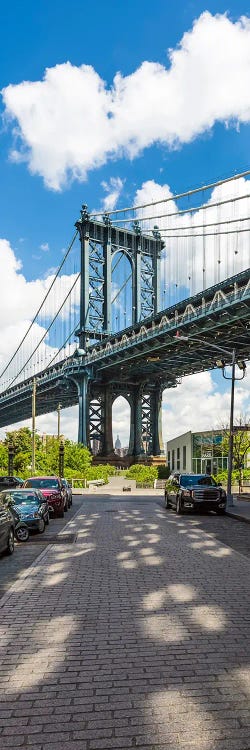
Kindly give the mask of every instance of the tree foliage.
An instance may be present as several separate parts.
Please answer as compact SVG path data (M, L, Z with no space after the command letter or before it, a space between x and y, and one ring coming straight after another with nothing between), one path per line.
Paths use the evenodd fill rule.
M250 451L250 421L245 418L241 416L238 420L235 419L235 430L233 438L233 465L235 470L240 470L244 466L247 455ZM228 454L229 446L229 442L230 434L229 429L227 426L223 428L223 434L222 447L225 454ZM247 426L248 430L240 429Z
M133 464L126 473L126 478L135 479L138 485L143 485L148 484L152 485L154 481L158 476L158 471L157 467L149 466L142 464Z
M65 440L64 449L64 474L68 479L75 478L87 479L85 481L102 478L106 483L109 476L115 473L115 468L109 465L92 466L93 457L89 450L82 445L69 440ZM25 479L31 475L32 446L32 434L29 428L22 428L19 430L8 432L4 441L0 442L0 472L3 476L8 470L8 449L10 442L14 447L14 457L13 461L14 473ZM36 475L49 475L58 474L59 468L59 442L57 437L48 435L42 437L36 434L35 439L35 455Z

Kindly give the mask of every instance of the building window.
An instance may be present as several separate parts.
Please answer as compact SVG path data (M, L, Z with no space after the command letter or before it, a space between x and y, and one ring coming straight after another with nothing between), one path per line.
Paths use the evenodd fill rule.
M186 469L186 446L183 446L183 470Z
M172 465L171 467L173 472L175 468L175 451L173 448L172 453Z
M177 470L180 470L180 447L177 447Z

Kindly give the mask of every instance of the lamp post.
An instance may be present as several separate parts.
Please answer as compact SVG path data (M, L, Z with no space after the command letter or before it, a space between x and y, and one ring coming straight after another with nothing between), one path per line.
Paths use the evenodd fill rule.
M246 365L244 361L237 358L235 347L231 351L213 343L207 342L199 338L180 335L177 332L175 338L179 340L201 343L204 344L231 358L231 366L232 370L230 378L225 373L226 362L222 359L218 359L216 362L217 366L222 369L222 373L224 378L231 381L230 415L229 434L228 466L227 491L227 506L229 507L234 505L233 501L232 488L233 453L233 439L234 433L233 429L234 409L234 404L235 380L241 380L245 377L246 369ZM242 371L242 377L236 377L235 373L236 363Z
M32 471L33 476L35 473L35 431L36 409L36 379L34 376L33 380L32 395L32 465L31 463Z
M60 425L61 409L61 405L62 404L58 403L57 410L57 433L58 443L60 439Z

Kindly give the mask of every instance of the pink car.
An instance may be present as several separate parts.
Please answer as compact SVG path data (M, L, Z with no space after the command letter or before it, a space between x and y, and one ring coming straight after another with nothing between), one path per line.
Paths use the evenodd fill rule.
M62 484L60 477L54 476L43 476L41 477L32 477L26 480L24 484L24 488L26 487L39 489L48 502L49 510L50 514L53 513L53 515L62 518L64 515L65 499L65 489Z

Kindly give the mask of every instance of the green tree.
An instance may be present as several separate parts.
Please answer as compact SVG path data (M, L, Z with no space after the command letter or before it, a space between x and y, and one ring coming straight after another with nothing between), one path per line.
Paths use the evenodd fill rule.
M8 446L9 442L13 443L15 454L22 452L31 452L31 448L32 436L31 432L29 428L24 427L19 429L20 430L15 430L11 432L7 432L6 437L4 442ZM37 449L42 444L42 440L41 440L40 436L36 435L36 443Z
M81 444L75 443L66 439L65 444L65 451L64 458L65 474L67 474L67 469L74 473L74 470L81 477L86 477L86 474L92 463L92 456L89 450Z
M2 474L6 472L8 468L8 454L7 447L4 442L0 442L0 471Z
M235 429L233 439L233 463L234 469L239 471L244 465L247 455L250 451L250 421L243 417L239 417L241 418L235 420ZM228 426L223 429L223 438L222 442L223 452L228 455L229 445L229 439L230 435Z

